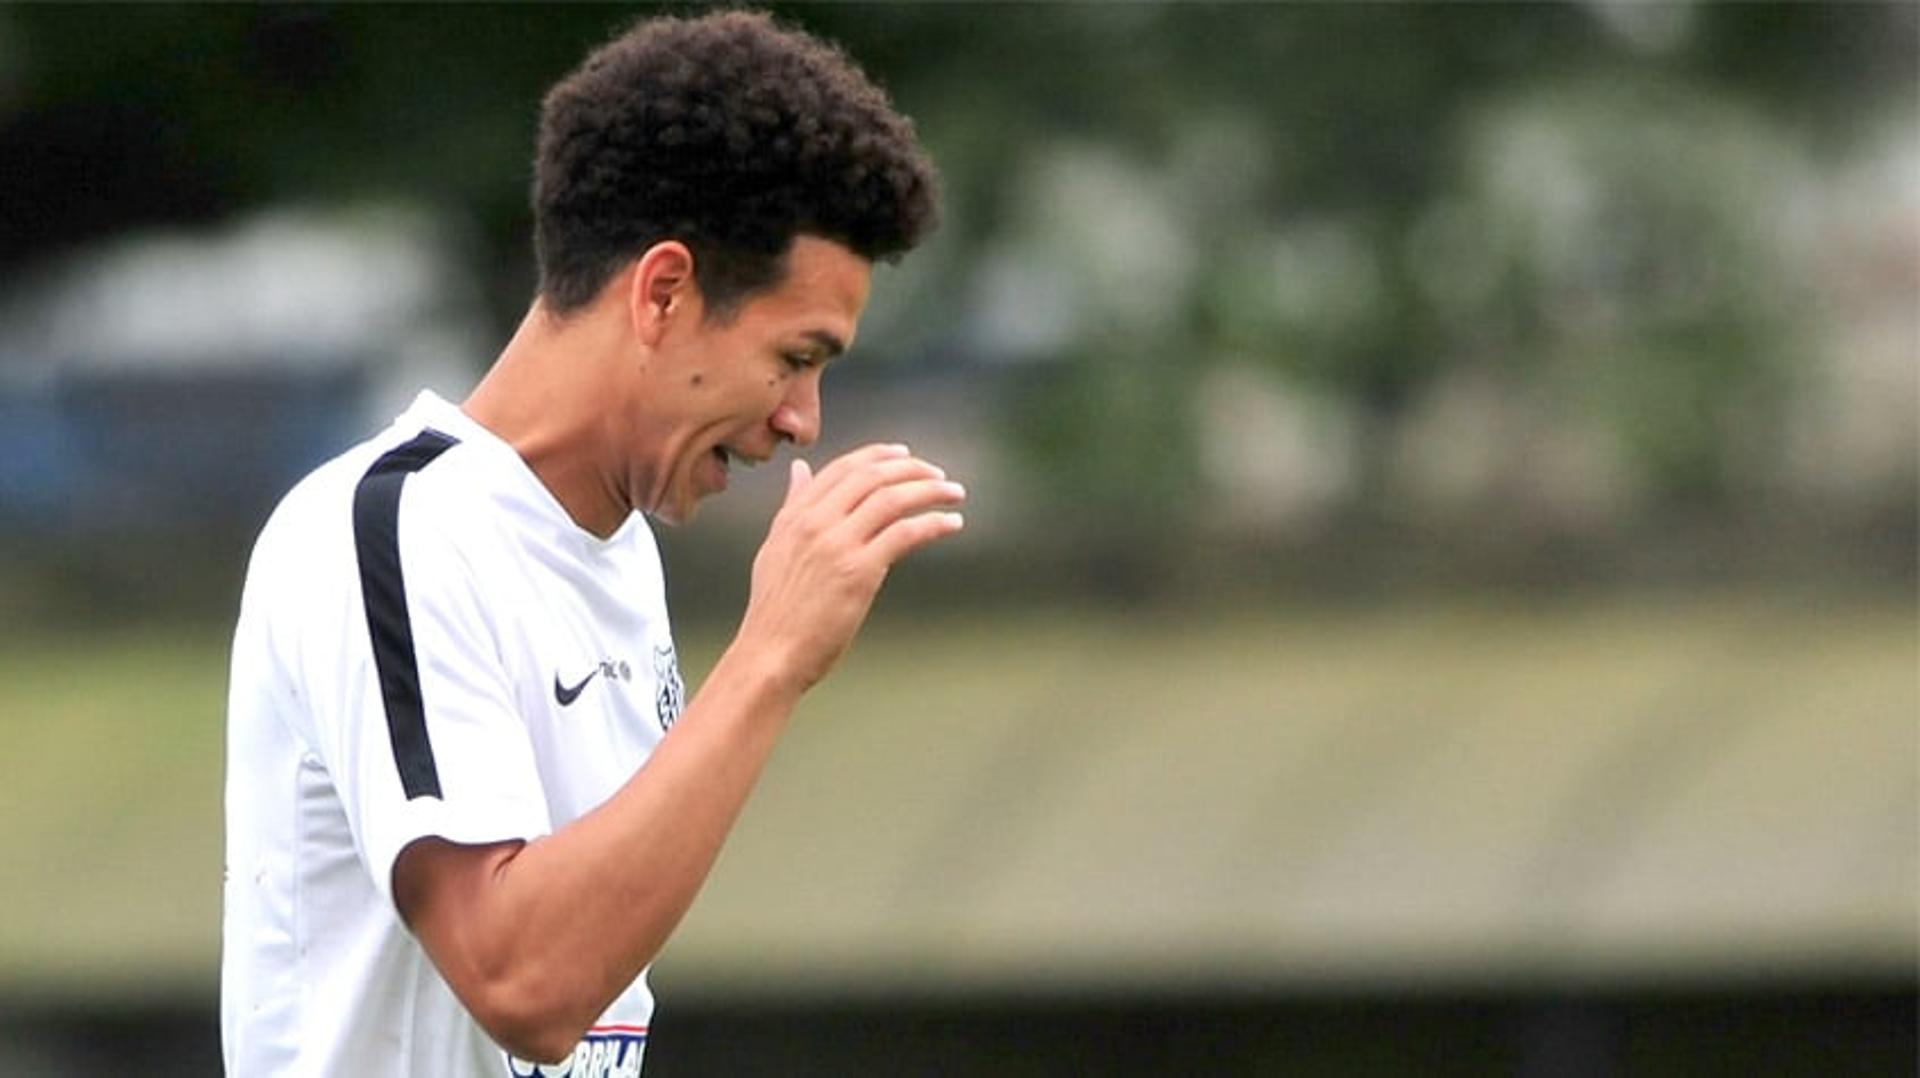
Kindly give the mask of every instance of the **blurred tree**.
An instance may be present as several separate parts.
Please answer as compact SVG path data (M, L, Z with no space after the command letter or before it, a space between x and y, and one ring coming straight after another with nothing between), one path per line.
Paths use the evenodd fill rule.
M1462 245L1504 281L1505 288L1461 305L1464 318L1508 327L1507 354L1528 364L1524 374L1548 386L1568 410L1597 416L1613 436L1653 511L1717 510L1765 469L1768 436L1781 425L1795 377L1806 373L1808 289L1790 271L1799 237L1783 218L1807 184L1808 167L1794 146L1755 114L1663 80L1622 81L1590 76L1502 103L1483 114L1475 165L1460 208L1500 233L1492 250Z
M1186 542L1190 507L1200 500L1194 390L1212 363L1249 359L1350 409L1356 519L1395 513L1394 443L1408 414L1450 370L1498 362L1515 381L1558 384L1613 426L1648 488L1669 499L1716 498L1735 480L1730 463L1780 394L1788 302L1755 202L1724 186L1743 169L1844 151L1878 101L1911 92L1916 72L1913 4L1631 4L1594 0L1553 4L1063 4L775 5L778 11L845 44L918 120L947 178L949 227L915 262L896 350L1028 362L1024 396L1006 415L1038 498L1070 508L1063 531L1124 550L1118 575L1144 577ZM0 272L11 273L73 245L140 225L212 221L277 201L416 200L467 226L500 332L518 317L533 283L525 196L538 96L590 46L644 12L623 6L22 6L0 9ZM1542 242L1569 195L1551 175L1512 187L1476 162L1516 132L1546 130L1589 199L1572 248ZM1597 332L1592 303L1621 308Z
M8 8L0 30L19 69L0 107L0 205L9 206L0 272L81 243L143 225L205 223L275 202L420 201L470 228L500 320L516 319L532 284L526 202L534 118L543 89L578 60L583 49L633 17L630 9L565 5L535 10L500 6L422 7L368 5L48 6Z

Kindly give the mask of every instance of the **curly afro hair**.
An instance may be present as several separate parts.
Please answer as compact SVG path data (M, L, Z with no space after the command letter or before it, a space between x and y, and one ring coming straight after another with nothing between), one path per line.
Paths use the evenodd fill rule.
M936 223L937 178L907 119L894 111L885 95L839 49L755 12L731 11L694 18L663 17L644 20L599 49L549 92L542 105L533 194L541 293L550 309L563 314L587 304L624 265L664 238L687 243L710 315L725 318L748 296L781 281L791 240L801 232L838 241L870 261L891 261L913 247Z

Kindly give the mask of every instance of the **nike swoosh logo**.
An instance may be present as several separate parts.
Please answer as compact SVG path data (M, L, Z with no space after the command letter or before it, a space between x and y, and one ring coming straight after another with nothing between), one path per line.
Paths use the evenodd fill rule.
M563 707L571 705L578 697L585 687L599 671L597 667L574 685L570 687L563 685L558 674L555 675L553 688L556 701Z

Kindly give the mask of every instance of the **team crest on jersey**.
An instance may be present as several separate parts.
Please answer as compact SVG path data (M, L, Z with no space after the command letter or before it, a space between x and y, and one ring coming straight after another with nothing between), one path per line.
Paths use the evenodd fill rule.
M646 1028L642 1026L615 1026L593 1028L568 1058L556 1064L536 1064L511 1056L507 1058L508 1073L516 1078L639 1078L646 1042Z
M656 710L658 722L663 731L670 729L681 713L685 702L685 688L678 666L676 652L672 644L653 648L653 661L656 684Z

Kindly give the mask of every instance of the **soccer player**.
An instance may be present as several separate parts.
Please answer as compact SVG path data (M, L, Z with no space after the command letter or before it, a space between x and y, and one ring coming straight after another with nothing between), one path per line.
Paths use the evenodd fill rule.
M935 178L909 124L839 51L755 13L647 20L594 53L544 100L533 191L541 285L528 315L476 389L458 406L425 393L388 429L318 469L286 496L264 528L250 562L233 651L229 707L222 1024L226 1069L235 1075L429 1076L638 1073L653 1006L645 969L690 904L799 697L834 667L895 561L959 529L963 489L900 445L867 445L814 470L793 460L784 500L752 565L750 599L736 635L695 697L684 698L649 518L678 525L727 484L730 469L817 437L822 369L853 342L874 262L904 254L933 223Z

